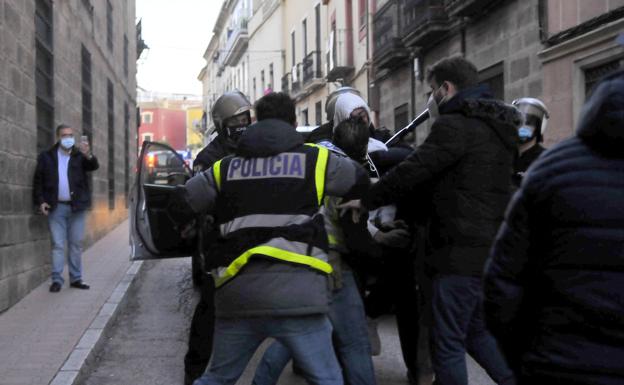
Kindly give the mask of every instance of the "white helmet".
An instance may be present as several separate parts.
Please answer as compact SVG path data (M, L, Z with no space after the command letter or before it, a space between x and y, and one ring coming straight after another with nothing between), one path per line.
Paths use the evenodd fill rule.
M536 136L540 143L546 130L549 117L548 111L545 105L541 100L534 98L527 97L517 99L512 102L512 105L516 107L522 115L524 120L523 126L530 125L537 129L539 126L539 132L535 132L529 140Z

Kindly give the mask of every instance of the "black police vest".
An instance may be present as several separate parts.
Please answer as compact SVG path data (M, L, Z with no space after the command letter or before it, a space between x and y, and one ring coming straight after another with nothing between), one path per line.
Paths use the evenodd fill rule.
M304 265L327 274L333 271L327 260L327 235L325 231L323 218L319 211L323 201L328 155L328 149L313 145L302 145L290 151L263 158L246 158L238 156L226 157L213 165L213 175L219 192L216 204L216 221L222 236L222 246L219 250L225 263L214 272L215 282L217 288L235 277L252 257L271 258L282 262Z

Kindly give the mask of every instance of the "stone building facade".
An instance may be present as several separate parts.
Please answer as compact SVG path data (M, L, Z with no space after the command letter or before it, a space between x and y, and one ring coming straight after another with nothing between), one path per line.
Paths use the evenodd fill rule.
M136 65L138 36L135 21L135 2L116 0L99 1L89 0L54 1L48 0L0 0L0 170L0 300L0 312L6 309L48 278L50 269L50 242L46 218L36 213L32 203L32 181L38 153L54 144L56 124L65 123L74 127L78 135L87 134L101 167L92 176L93 206L88 215L85 247L104 235L127 217L126 198L133 180L136 154Z

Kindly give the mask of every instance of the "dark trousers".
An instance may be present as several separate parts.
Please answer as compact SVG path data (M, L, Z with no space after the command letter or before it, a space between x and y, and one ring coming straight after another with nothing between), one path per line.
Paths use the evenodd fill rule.
M215 319L214 292L215 291L213 279L209 276L205 276L202 282L200 300L195 309L192 320L189 337L188 350L184 358L185 376L184 385L191 385L195 379L199 378L204 373L211 358L213 342Z
M468 385L468 379L465 354L469 353L486 371L497 384L515 384L515 377L506 362L495 339L486 328L483 317L482 292L481 277L438 274L433 278L432 287L432 310L433 322L431 335L432 339L432 360L437 385Z
M402 354L406 367L413 377L417 377L419 372L418 351L418 344L420 320L420 295L417 285L414 261L413 255L404 250L388 248L384 247L383 264L376 283L370 288L370 292L365 301L366 312L369 317L374 318L393 311L396 317L398 333Z

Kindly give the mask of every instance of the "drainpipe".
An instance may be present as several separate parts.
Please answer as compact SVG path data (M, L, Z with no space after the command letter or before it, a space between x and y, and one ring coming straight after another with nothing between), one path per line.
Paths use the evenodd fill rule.
M416 99L416 78L415 73L414 62L416 57L413 51L410 55L410 60L409 64L410 72L410 79L411 97L410 104L411 120L413 120L416 114L415 97ZM420 62L419 65L420 67Z

